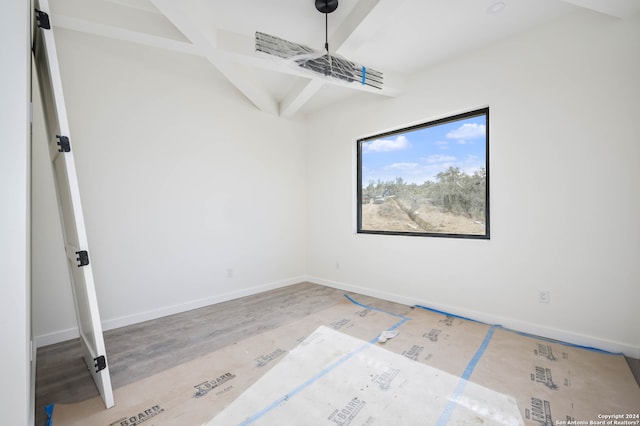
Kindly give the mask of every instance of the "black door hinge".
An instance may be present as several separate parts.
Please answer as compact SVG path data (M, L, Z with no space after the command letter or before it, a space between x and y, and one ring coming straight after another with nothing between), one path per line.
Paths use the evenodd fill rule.
M39 28L47 29L48 31L51 27L50 24L49 15L45 12L36 9L35 12L36 21Z
M79 267L85 266L89 264L89 259L88 252L85 250L81 250L83 251L78 251L76 252L78 264L78 268Z
M66 136L56 135L57 140L58 139L57 143L59 147L58 150L60 152L70 152L71 150L69 138Z
M102 355L95 358L94 359L96 371L95 372L97 373L106 368L106 359L104 355Z

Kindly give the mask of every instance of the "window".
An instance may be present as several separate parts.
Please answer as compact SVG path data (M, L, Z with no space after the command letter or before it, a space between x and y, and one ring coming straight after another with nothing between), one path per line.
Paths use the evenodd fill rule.
M489 239L489 109L485 108L357 140L357 233Z

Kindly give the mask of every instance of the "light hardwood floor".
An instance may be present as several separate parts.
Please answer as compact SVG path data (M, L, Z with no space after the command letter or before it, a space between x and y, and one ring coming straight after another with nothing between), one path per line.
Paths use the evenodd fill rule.
M201 356L230 344L289 323L336 304L344 299L344 291L309 283L302 283L254 295L105 332L105 341L113 388L115 389ZM46 424L45 406L52 403L72 403L96 396L98 392L94 385L82 359L79 340L75 339L38 349L36 368L36 426ZM351 293L362 303L400 314L406 313L410 308L404 305Z
M339 303L347 293L363 304L399 314L406 314L412 308L408 306L310 283L302 283L266 292L105 332L105 342L113 386L116 389L244 339L268 330L274 329ZM37 352L36 377L36 426L46 425L45 406L52 403L72 403L96 396L98 393L82 360L79 339L39 348ZM628 359L636 378L640 382L640 360Z

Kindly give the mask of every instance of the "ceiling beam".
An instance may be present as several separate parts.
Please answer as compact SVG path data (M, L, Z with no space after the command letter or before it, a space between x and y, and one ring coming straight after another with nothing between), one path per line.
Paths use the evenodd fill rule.
M357 4L352 9L348 16L343 21L330 37L329 42L330 51L332 49L337 52L340 48L353 34L363 22L373 11L379 4L381 0L359 0Z
M105 0L118 5L140 10L147 12L155 13L159 14L160 12L152 5L146 0Z
M260 110L277 115L279 107L277 101L261 86L256 83L257 78L252 78L251 71L240 67L221 55L217 48L216 32L207 19L211 13L201 1L197 0L186 1L164 0L150 0L153 4L187 39L191 41L205 58L212 64L246 97Z
M337 52L372 11L379 4L380 0L359 0L348 15L334 32L328 42L330 51ZM280 111L282 116L293 116L323 85L323 81L316 78L307 81L304 87L294 87L285 98L286 105L281 105Z
M126 29L118 27L71 17L63 15L53 14L52 21L55 27L101 36L118 40L136 43L146 46L159 48L176 52L194 55L200 55L199 49L190 42L186 42Z
M200 56L205 56L202 50L193 43L131 30L120 27L86 20L63 15L54 14L51 19L55 27L91 34L185 54ZM255 45L254 38L221 30L215 30L216 48L220 56L231 62L245 65L264 70L276 72L309 79L315 76L312 72L263 54L256 55L254 51ZM318 75L316 80L326 83L387 96L395 96L401 92L400 86L392 83L393 79L392 75L385 73L385 83L382 90L356 84L352 84Z
M284 117L290 117L294 115L309 99L313 97L324 84L324 82L318 79L313 79L309 81L303 80L293 88L289 92L286 96L280 103L280 115Z
M293 116L326 84L335 85L353 90L393 97L403 92L402 86L404 78L385 72L382 89L323 76L289 62L255 51L255 38L218 29L210 24L210 11L202 0L186 0L179 2L172 0L151 0L148 8L165 16L187 40L178 40L170 37L154 35L134 30L64 15L53 15L52 23L58 27L191 55L203 56L248 99L259 109L266 112L287 117ZM330 50L337 51L351 37L375 8L377 14L384 12L384 2L377 0L360 0L329 38ZM271 95L262 83L257 72L270 71L302 78L280 102ZM121 0L107 0L120 4Z
M589 9L612 16L619 18L626 18L640 12L640 2L636 0L562 0L568 3Z
M383 74L385 82L382 89L375 88L357 83L351 83L338 79L328 77L300 67L292 61L285 60L260 52L255 52L255 38L218 29L216 32L217 48L221 55L227 56L230 61L247 65L255 68L287 74L304 78L308 80L318 80L328 84L391 97L403 92L403 86L400 85L402 78L391 75L390 80L393 84L387 84L387 73Z

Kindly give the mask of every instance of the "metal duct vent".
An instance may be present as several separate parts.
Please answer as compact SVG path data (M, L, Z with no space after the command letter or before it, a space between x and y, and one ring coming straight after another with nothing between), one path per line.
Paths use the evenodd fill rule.
M325 14L325 51L318 51L303 45L260 32L255 32L255 50L290 61L298 66L319 74L351 83L357 83L382 90L383 78L382 72L358 64L334 54L330 54L328 40L328 14L336 10L339 0L316 0L315 5L318 11Z
M301 67L322 75L343 80L349 82L353 82L381 89L383 82L383 76L382 72L360 65L336 55L315 50L303 45L292 42L260 32L255 32L255 50L261 52L291 61Z

